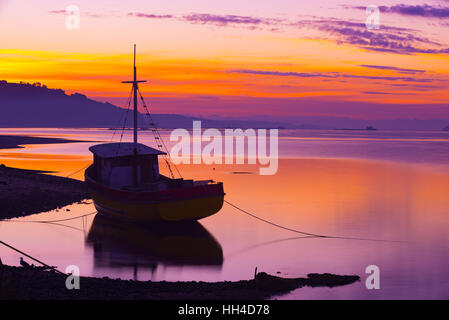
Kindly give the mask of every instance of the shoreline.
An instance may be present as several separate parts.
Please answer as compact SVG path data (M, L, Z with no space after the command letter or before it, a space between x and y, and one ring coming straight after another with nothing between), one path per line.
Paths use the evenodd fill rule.
M90 198L90 196L83 181L50 175L45 174L41 171L27 170L8 167L0 164L0 209L0 219L7 219L26 216L60 208L64 206Z
M84 182L73 179L44 174L46 171L30 170L8 167L1 163L1 156L0 159L0 209L0 219L7 219L25 216L52 210L77 202L81 201L90 197ZM23 148L21 145L30 144L47 144L64 143L87 142L80 140L74 140L55 138L47 138L17 135L0 135L0 150L4 149Z
M119 279L83 277L79 278L80 289L67 290L66 285L67 276L58 274L53 271L44 271L31 267L16 267L0 265L0 300L66 300L70 299L81 300L263 300L277 295L281 295L302 287L333 287L347 285L360 281L360 277L355 275L313 274L308 274L306 278L283 278L270 275L263 272L257 274L254 279L250 280L211 282L201 282L191 281L187 282L145 281L123 280Z
M81 140L77 140L58 138L36 137L32 136L20 135L0 135L0 150L4 149L25 148L21 145L36 144L46 144L69 143L90 142L92 141Z

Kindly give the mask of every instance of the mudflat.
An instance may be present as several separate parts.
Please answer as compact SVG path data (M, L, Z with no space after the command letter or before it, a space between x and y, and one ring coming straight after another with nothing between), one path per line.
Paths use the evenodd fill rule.
M354 275L310 274L305 278L283 278L274 276L261 272L254 279L250 280L215 282L168 282L138 281L102 278L79 277L79 289L68 290L66 286L67 282L71 283L71 279L66 276L50 271L41 271L31 267L20 267L0 266L0 299L30 299L34 300L51 299L83 299L118 300L116 299L137 300L149 299L154 300L186 299L203 300L214 300L218 299L231 300L241 299L254 300L266 299L275 295L284 294L292 290L306 286L317 287L332 287L346 285L359 281L359 276Z
M90 197L83 182L73 179L48 175L41 171L26 170L8 167L2 164L0 159L0 219L5 219L23 216L51 210L77 202ZM0 149L21 148L21 145L32 144L43 144L84 142L86 141L55 138L23 136L21 135L0 135Z
M38 171L11 168L0 164L0 219L5 219L23 216L46 211L53 210L90 197L84 182L73 179L48 175Z
M83 142L87 141L56 138L42 137L37 137L18 135L0 135L0 149L21 148L21 145L34 144L47 144L64 143Z

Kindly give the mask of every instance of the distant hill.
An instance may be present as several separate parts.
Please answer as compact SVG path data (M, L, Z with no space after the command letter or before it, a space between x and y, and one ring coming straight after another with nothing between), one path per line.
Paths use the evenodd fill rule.
M9 83L5 81L0 81L0 127L84 127L113 128L123 126L123 121L119 123L125 110L109 103L104 103L89 99L85 95L77 93L68 95L62 89L50 89L38 83L33 84L21 83ZM162 128L192 128L192 120L202 120L202 127L223 128L289 128L302 129L353 129L364 130L368 127L373 127L379 130L443 130L448 131L449 118L443 119L389 119L367 120L346 117L328 116L321 116L279 117L267 115L260 115L247 118L225 118L217 116L213 119L173 114L152 114L155 123ZM146 115L139 113L138 122L140 127L148 127L149 122ZM126 127L132 127L132 113L129 112Z
M94 101L79 93L69 95L60 89L50 89L38 83L33 84L21 83L9 83L5 81L0 81L0 127L98 127L107 128L123 126L119 122L125 110L112 104ZM235 128L261 127L265 128L288 127L294 127L290 124L281 122L265 121L215 120L172 114L152 114L154 120L159 127L166 128L192 128L192 120L202 120L202 127ZM148 127L149 122L147 116L139 113L138 122L140 127ZM126 126L132 127L132 113L129 112Z

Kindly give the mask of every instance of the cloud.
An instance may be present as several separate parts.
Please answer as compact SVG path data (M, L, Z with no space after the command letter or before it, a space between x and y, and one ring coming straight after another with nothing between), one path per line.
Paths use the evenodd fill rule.
M311 78L349 78L364 79L375 80L398 81L410 82L423 83L427 83L438 80L437 79L423 78L402 77L382 76L376 76L360 75L348 74L336 72L330 72L326 73L318 72L307 73L295 72L269 71L260 70L242 69L237 69L233 70L229 70L228 73L249 74L256 75L275 76L288 77Z
M415 74L420 73L424 73L427 71L423 70L411 69L407 69L389 66L371 65L359 65L362 67L374 69L385 70L389 70L396 71L400 73Z
M440 7L442 6L434 7L426 4L422 5L413 5L399 4L390 7L384 6L380 7L381 12L382 11L405 15L416 16L428 17L437 18L449 18L449 7Z
M160 15L152 14L141 13L139 12L134 13L130 12L129 14L128 12L128 16L133 16L141 18L156 19L170 19L174 18L174 16L169 14Z
M383 13L390 13L408 16L414 16L430 18L438 18L442 19L449 18L449 7L437 6L433 6L426 4L420 5L416 5L398 4L391 6L379 6L380 11ZM346 6L344 7L362 10L366 10L366 7L360 6Z
M185 15L181 18L191 23L206 24L211 24L219 26L236 25L261 25L259 24L270 25L275 23L279 20L274 19L260 18L248 16L230 15L201 14L193 13L194 14Z
M66 14L66 10L53 10L49 11L49 13L56 14L64 14L64 15Z
M229 73L250 74L258 75L279 76L287 76L300 77L307 78L314 77L335 78L338 76L338 73L321 73L317 72L309 73L289 72L271 71L256 70L242 69L235 69L237 70L232 70L228 71Z
M158 19L171 19L178 20L186 22L193 24L208 24L218 26L225 26L248 25L256 26L259 25L274 25L280 21L279 19L261 18L248 16L232 15L221 15L202 13L195 13L187 14L180 16L176 16L169 14L159 15L142 13L138 12L134 13L130 12L127 16L133 16L141 18Z
M325 19L303 20L295 23L294 25L300 28L313 28L328 33L336 38L337 43L344 43L358 46L366 50L382 52L388 52L400 54L429 53L449 53L449 48L442 48L441 44L424 37L419 36L417 30L382 25L379 30L371 30L366 27L365 23L354 22L350 21L329 18Z
M393 93L386 92L370 91L362 91L361 93L367 94L378 95L388 95Z
M101 18L105 16L101 14L99 14L88 12L81 12L81 15L87 17L97 18ZM53 10L49 11L49 13L54 14L68 15L67 11L64 9L60 9L62 10Z
M449 48L444 47L442 44L419 35L419 31L413 29L382 25L379 30L371 30L367 28L364 22L357 22L332 18L325 18L315 17L311 19L293 22L286 19L257 17L253 16L231 15L223 15L204 13L193 13L176 16L171 14L156 14L136 12L135 13L129 12L128 16L151 19L170 19L193 24L210 25L222 27L231 27L248 28L252 30L260 29L275 32L280 32L287 28L313 28L327 35L325 36L340 44L348 44L360 47L365 50L379 52L386 52L407 55L419 53L442 54L449 53Z

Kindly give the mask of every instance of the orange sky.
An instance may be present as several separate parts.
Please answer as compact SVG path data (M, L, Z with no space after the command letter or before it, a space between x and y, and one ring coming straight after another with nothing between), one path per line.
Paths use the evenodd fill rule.
M119 81L130 79L132 71L132 42L138 45L138 76L149 81L141 87L143 94L154 99L153 112L235 115L257 113L256 99L277 99L277 105L270 112L295 115L310 114L310 110L301 109L301 101L316 101L327 105L327 114L333 115L332 102L353 102L395 105L395 111L382 116L409 116L410 108L404 109L396 106L421 104L418 116L423 117L441 116L447 108L449 69L449 59L445 49L447 33L444 21L422 17L407 17L381 13L382 21L380 30L365 30L363 24L366 18L365 11L343 8L344 2L335 1L324 7L318 6L328 2L319 1L314 6L300 1L294 4L282 0L270 10L263 0L260 9L253 11L247 3L236 7L195 2L189 7L183 0L176 4L160 4L132 1L127 4L101 1L95 4L79 0L80 16L80 29L68 30L65 25L67 15L64 11L65 5L55 1L44 1L38 8L24 1L3 1L0 5L0 28L9 30L0 34L0 77L10 82L41 82L52 88L61 88L68 92L81 92L92 98L122 105L130 90ZM297 104L296 110L282 106L282 102L293 99ZM232 102L230 108L217 108L216 100ZM184 106L186 101L201 100L201 107ZM367 107L366 117L375 116ZM349 109L341 112L350 113Z

